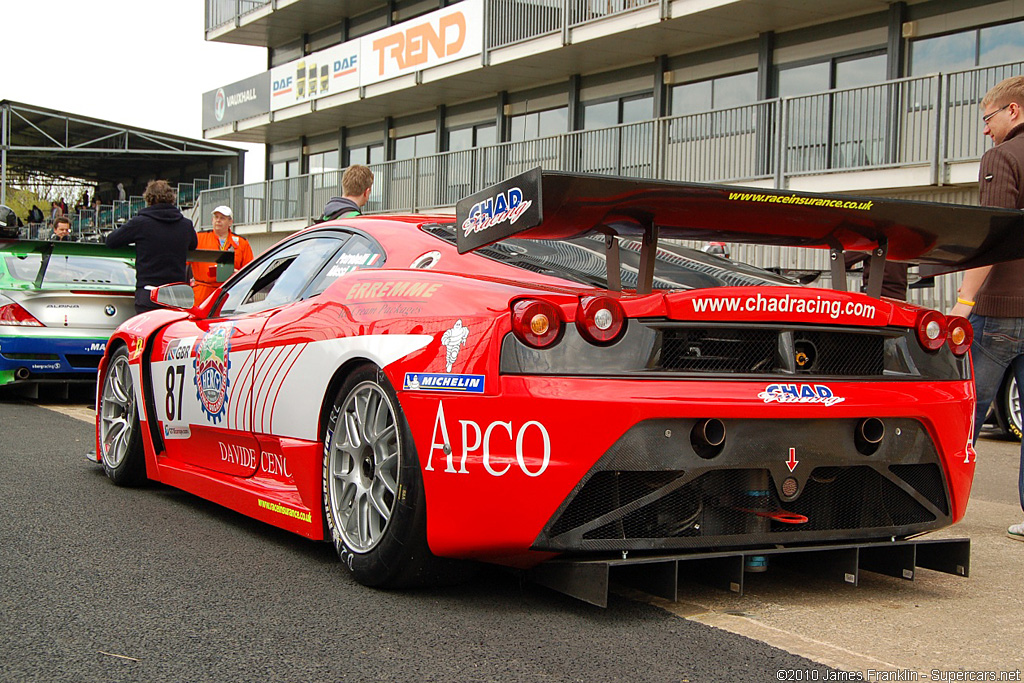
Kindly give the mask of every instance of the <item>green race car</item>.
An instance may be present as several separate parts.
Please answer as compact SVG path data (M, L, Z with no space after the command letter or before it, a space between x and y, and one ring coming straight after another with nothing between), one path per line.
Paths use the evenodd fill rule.
M0 239L0 386L16 383L93 381L111 331L134 314L135 269L133 250L112 250L100 244L70 243Z

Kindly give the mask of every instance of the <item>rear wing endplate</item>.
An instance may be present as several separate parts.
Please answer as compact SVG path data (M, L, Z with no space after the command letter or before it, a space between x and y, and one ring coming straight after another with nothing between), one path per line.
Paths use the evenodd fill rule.
M465 253L507 238L564 239L590 234L605 235L610 272L617 261L619 237L630 237L642 240L638 292L651 292L656 245L661 238L717 241L830 249L834 288L847 289L843 253L847 250L870 252L872 264L868 293L877 297L881 289L882 263L888 260L928 265L938 274L1024 258L1024 215L1023 211L846 195L836 195L542 171L539 167L467 197L457 203L456 222L458 252ZM609 283L618 282L617 264L615 274L609 273Z

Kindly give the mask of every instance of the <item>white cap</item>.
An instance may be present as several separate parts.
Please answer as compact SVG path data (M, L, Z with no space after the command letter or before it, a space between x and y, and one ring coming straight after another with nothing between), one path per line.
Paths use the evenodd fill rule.
M219 213L227 217L232 217L232 211L230 207L222 205L215 208L212 213Z

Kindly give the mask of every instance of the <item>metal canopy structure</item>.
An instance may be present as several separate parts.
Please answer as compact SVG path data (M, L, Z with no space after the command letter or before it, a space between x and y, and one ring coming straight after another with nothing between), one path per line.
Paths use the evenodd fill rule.
M27 176L76 179L99 185L122 183L130 190L138 188L138 195L148 180L159 177L174 183L191 181L197 177L220 173L238 182L242 179L244 150L222 145L7 100L0 100L0 190L5 193L8 180L12 174Z

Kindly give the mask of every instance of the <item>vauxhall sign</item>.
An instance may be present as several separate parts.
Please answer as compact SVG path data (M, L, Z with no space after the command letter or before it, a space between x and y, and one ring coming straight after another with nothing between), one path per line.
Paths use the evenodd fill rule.
M265 72L203 94L202 129L210 129L244 119L266 113L270 111L270 72Z

